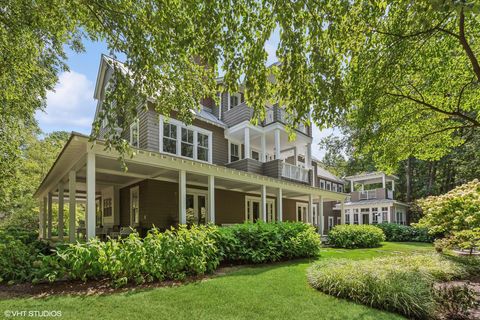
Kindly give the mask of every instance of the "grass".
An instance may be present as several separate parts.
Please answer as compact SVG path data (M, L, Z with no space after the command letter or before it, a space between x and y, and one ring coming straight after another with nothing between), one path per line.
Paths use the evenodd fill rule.
M168 287L145 290L133 290L125 293L97 296L53 296L46 298L19 298L0 301L0 314L6 310L62 310L62 319L81 319L85 318L112 319L142 319L146 318L161 319L317 319L404 319L398 315L381 311L347 301L335 298L319 292L309 286L306 277L306 270L312 261L303 260L284 263L252 267L243 267L224 275L198 282L176 287ZM321 259L340 258L361 259L419 251L422 252L433 251L432 245L413 243L385 243L382 247L371 249L359 249L351 250L328 248L322 249Z

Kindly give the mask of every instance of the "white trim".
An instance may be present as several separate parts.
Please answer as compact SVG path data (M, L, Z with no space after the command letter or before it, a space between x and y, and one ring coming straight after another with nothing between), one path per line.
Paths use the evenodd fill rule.
M130 216L130 226L133 227L138 226L140 223L140 199L139 186L137 185L138 186L131 187L129 191L130 195L129 218ZM137 217L134 217L133 207L133 203L132 199L134 193L137 193L137 202L138 200L137 207L137 211L135 215L139 216L138 217L138 220L136 223L135 220Z
M139 124L139 120L140 119L136 118L135 119L132 123L129 128L129 135L130 145L131 145L136 148L139 148L140 146L140 135ZM134 127L136 127L137 133L137 145L134 145L133 142L133 134L132 132Z
M300 221L306 223L308 223L308 211L309 211L308 207L308 203L304 202L296 202L296 209L295 213L296 217L296 221ZM301 220L298 219L298 210L301 206L302 210L301 214L302 216ZM306 210L303 210L304 209Z
M245 221L248 221L253 222L253 217L252 215L252 219L248 219L248 201L254 202L258 202L259 204L259 220L262 220L262 195L258 196L260 197L255 196L245 195L245 216L244 214ZM269 204L271 204L273 212L272 212L274 217L276 216L275 205L275 201L276 199L269 198L265 198L265 202L267 209ZM265 219L267 216L267 214L265 214ZM276 221L276 218L274 218L274 221Z

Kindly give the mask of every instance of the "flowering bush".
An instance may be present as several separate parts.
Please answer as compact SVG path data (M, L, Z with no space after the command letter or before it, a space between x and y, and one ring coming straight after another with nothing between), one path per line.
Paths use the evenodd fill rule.
M417 201L425 214L416 225L420 227L425 227L429 229L429 233L433 235L446 235L451 234L456 231L469 230L480 227L480 181L476 179L460 186L441 196L433 196Z

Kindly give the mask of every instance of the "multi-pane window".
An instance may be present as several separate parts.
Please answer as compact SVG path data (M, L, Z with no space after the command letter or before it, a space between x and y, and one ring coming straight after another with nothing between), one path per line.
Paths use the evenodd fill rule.
M130 144L134 147L139 147L139 121L137 118L130 126Z
M232 144L234 143L230 144L230 162L232 162L236 161L240 159L240 149L238 144Z
M333 228L334 224L334 217L330 216L328 218L328 230L331 230Z
M353 214L354 218L354 224L359 224L359 218L358 209L354 209L354 216Z
M252 159L259 161L260 159L260 157L259 152L252 150L251 155L252 155Z
M198 160L207 161L208 161L208 157L209 151L208 147L209 145L209 139L208 135L200 133L198 133L197 140L197 156Z
M346 212L345 217L345 222L346 224L350 224L350 214L349 213L347 214Z
M166 152L174 154L178 153L177 152L177 126L171 123L164 123L163 128L163 151Z
M336 192L337 190L337 184L333 184L333 191Z
M231 95L230 98L230 108L232 108L238 105L239 103L239 99L237 95Z
M372 224L377 224L378 222L378 208L374 207L376 208L372 208Z
M194 142L194 131L185 128L181 128L182 137L181 142L181 155L185 157L193 158Z
M325 189L325 181L324 180L320 180L320 187L321 189Z
M139 224L139 187L137 186L130 189L130 212L131 226L135 226Z
M331 189L331 182L327 182L326 185L326 189L330 191Z
M388 222L388 207L382 207L382 222L386 222L384 223Z
M338 185L338 192L343 192L343 186L342 185Z

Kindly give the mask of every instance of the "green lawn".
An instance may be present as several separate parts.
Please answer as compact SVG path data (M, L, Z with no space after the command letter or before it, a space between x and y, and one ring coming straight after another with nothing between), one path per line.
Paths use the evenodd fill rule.
M306 269L311 262L305 260L264 266L246 267L203 281L176 287L169 287L144 290L134 290L129 292L98 296L57 296L46 298L25 298L0 301L0 314L3 316L5 310L62 310L62 319L218 319L395 319L404 319L400 316L377 310L326 295L309 287L306 280ZM432 245L412 243L386 243L381 248L349 250L328 248L322 250L321 259L340 258L362 259L377 256L416 251L432 251Z

